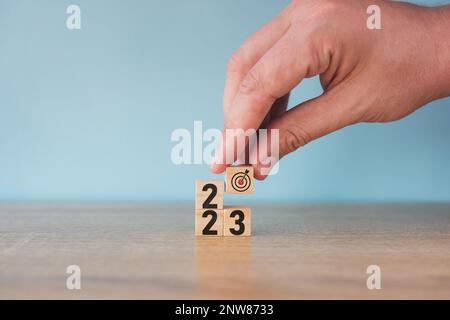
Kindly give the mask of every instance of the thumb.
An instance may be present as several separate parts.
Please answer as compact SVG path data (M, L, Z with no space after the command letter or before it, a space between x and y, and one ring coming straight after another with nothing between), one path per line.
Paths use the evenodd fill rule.
M361 118L357 107L355 103L351 101L351 94L337 88L335 88L314 99L302 103L291 109L278 118L272 120L268 127L268 132L270 136L272 129L278 129L279 144L278 155L271 154L268 162L268 155L258 155L258 162L255 168L255 177L259 179L263 179L267 176L269 171L268 164L272 167L277 163L273 159L280 159L292 152L302 147L312 141L347 126L358 122Z

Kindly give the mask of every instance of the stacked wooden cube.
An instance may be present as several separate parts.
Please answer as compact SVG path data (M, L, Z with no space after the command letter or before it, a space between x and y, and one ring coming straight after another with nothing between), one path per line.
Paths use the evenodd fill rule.
M195 236L251 236L251 210L249 207L237 206L224 206L224 193L231 194L253 194L254 175L252 166L237 166L235 167L227 167L225 175L225 182L220 180L213 180L209 181L201 180L196 180L195 217Z

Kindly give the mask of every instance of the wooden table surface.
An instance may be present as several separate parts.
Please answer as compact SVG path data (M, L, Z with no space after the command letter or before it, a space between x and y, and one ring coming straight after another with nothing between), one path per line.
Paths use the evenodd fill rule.
M450 299L450 204L436 205L262 205L252 207L253 236L249 238L194 238L194 211L191 205L39 205L1 204L0 209L0 299L38 298L43 299L117 298L136 299L239 299L243 298L258 299ZM82 273L82 290L66 290L66 268L70 265L79 265ZM381 269L381 290L368 290L366 268L370 265L378 265Z

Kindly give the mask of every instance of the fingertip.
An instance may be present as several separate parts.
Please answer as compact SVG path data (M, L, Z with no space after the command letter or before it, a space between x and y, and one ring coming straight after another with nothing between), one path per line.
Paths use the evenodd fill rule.
M267 177L266 175L262 175L258 174L255 173L254 179L255 177L255 179L260 181L264 181Z
M219 174L224 172L226 167L226 166L222 164L218 164L214 162L210 165L210 171L215 174Z
M267 175L262 174L259 166L255 166L254 169L254 178L260 181L264 181L267 177Z
M279 163L280 159L277 157L270 156L270 157L265 158L264 162L260 160L254 167L254 175L257 180L265 180L269 175L273 175L277 173L278 173L279 167Z

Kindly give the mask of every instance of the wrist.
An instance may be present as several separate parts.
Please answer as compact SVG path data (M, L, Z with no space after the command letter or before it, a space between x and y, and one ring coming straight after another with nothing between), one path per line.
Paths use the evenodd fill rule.
M434 55L436 60L435 77L436 99L450 96L450 6L443 6L430 9L432 17L430 34L433 39L434 47ZM430 52L431 57L432 52Z

